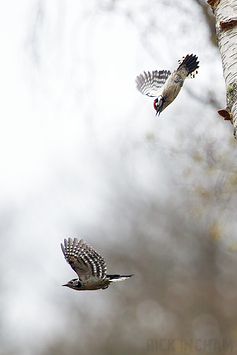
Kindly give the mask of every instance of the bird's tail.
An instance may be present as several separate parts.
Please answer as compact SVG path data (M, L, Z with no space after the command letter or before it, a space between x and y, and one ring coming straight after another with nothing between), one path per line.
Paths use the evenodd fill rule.
M133 277L133 274L129 275L119 275L116 274L112 275L106 275L107 279L108 277L111 282L116 282L125 280L131 277L132 275Z
M178 65L177 70L183 67L187 70L188 74L187 77L190 78L194 78L197 73L198 73L199 63L198 58L197 56L192 54L190 56L189 54L184 57L182 57L182 59L178 61Z

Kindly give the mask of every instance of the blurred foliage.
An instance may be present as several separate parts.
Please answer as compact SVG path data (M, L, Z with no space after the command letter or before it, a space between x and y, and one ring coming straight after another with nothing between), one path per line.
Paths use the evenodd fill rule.
M133 189L123 190L121 181L114 179L114 190L118 192L110 200L113 210L108 221L105 216L99 232L108 242L105 252L109 270L118 270L135 273L134 277L130 280L88 297L92 303L83 305L81 293L71 298L67 305L67 315L63 332L55 338L42 354L119 354L123 353L136 354L152 353L165 354L196 354L201 352L211 354L225 354L235 350L237 329L236 324L237 311L235 306L237 294L236 267L236 244L231 242L228 234L234 233L235 219L236 191L232 190L235 183L235 170L236 153L232 151L232 144L225 143L220 147L218 142L208 140L208 136L196 137L193 145L186 149L185 143L179 148L175 147L171 156L169 150L165 156L176 173L172 184L169 199L160 202L155 195L138 196ZM145 139L154 143L156 139L153 134L148 134ZM101 299L101 307L98 313L97 303L93 304L94 299ZM159 149L153 151L154 157L158 159ZM170 340L175 340L173 344L169 346ZM184 173L189 168L189 174Z

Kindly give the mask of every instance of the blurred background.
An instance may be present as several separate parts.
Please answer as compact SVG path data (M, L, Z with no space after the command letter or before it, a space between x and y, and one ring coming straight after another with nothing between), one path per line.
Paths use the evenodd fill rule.
M0 55L1 126L0 133L1 199L0 228L1 232L0 285L0 354L14 355L79 354L201 354L224 354L235 351L237 334L236 223L237 192L236 142L233 137L231 124L217 115L217 110L225 107L225 89L219 52L216 42L212 14L205 0L48 0L28 0L22 1L2 0L0 4ZM76 275L65 261L59 245L68 236L82 238L105 257L109 273L134 274L131 279L110 286L107 290L80 292L60 287ZM136 90L135 77L146 70L176 69L178 59L187 54L195 53L200 61L200 69L195 79L186 81L178 97L159 117L155 116L152 99L142 95Z

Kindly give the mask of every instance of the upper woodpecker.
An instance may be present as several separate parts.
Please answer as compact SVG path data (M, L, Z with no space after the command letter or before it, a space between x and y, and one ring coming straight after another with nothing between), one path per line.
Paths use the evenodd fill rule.
M64 239L64 245L61 243L61 247L66 260L71 266L73 270L77 273L79 279L73 279L63 286L66 286L75 290L90 290L105 289L109 286L111 282L115 282L124 280L129 278L133 275L125 275L121 276L116 274L111 275L107 275L107 267L104 258L100 255L90 246L81 239L79 242L77 238L72 239L68 237L68 240Z
M192 54L190 55L188 54L184 57L178 61L178 66L176 70L171 74L170 70L165 70L148 72L137 76L136 80L137 88L142 94L146 95L157 98L154 101L153 105L158 115L176 98L183 85L184 81L187 77L194 78L198 71L199 65L198 57Z

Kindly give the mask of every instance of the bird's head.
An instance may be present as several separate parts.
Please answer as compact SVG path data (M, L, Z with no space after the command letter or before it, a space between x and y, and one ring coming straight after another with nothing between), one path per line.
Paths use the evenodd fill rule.
M81 290L82 285L79 279L74 279L70 280L67 284L61 285L64 286L77 290Z
M158 98L155 99L153 103L154 108L156 111L156 116L158 113L158 116L161 112L163 108L164 101L165 101L163 96L159 95Z

